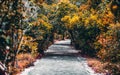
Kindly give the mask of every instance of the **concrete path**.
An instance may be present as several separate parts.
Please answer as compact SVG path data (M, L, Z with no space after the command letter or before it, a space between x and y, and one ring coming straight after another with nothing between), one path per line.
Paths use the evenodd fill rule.
M62 40L64 41L59 41L49 47L49 49L45 52L45 56L41 59L37 60L34 64L35 66L25 69L25 71L20 74L23 75L103 75L101 74L94 73L94 71L89 67L87 65L86 59L82 57L78 56L78 51L76 50L71 46L70 45L70 40Z

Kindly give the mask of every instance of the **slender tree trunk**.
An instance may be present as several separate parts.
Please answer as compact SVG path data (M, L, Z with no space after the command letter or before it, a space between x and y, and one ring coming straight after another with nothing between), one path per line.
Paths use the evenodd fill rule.
M73 35L72 30L67 31L70 33L71 43L71 45L73 45L75 40L74 39Z

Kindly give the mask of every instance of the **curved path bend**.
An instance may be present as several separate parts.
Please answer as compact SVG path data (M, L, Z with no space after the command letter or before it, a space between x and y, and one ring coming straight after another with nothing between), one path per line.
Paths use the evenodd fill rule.
M87 66L87 62L85 58L81 57L78 55L78 51L76 50L71 46L70 45L70 40L62 40L64 41L59 41L49 47L47 51L45 52L45 56L41 59L39 59L33 64L36 65L29 68L25 69L26 70L22 72L21 75L103 75L101 74L94 73L94 72L91 68Z

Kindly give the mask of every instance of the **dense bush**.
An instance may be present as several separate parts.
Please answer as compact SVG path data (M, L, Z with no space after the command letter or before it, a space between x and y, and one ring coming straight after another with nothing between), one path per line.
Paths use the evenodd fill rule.
M120 42L119 44L120 36L120 25L118 17L120 13L119 5L120 4L115 1L110 1L112 0L106 1L107 0L102 1L100 0L100 2L97 6L97 9L96 6L97 5L93 4L97 2L92 0L87 0L89 1L85 4L84 2L80 7L80 11L76 13L76 12L71 15L72 14L68 14L64 16L61 20L64 24L66 28L70 34L72 42L76 49L78 49L82 50L82 53L85 54L92 56L94 55L95 56L106 62L108 62L112 64L114 64L119 66L120 60ZM119 73L119 67L113 66L115 65L111 65L111 67L107 69L111 70L111 74L116 75L116 74L118 75ZM114 68L111 68L112 67Z

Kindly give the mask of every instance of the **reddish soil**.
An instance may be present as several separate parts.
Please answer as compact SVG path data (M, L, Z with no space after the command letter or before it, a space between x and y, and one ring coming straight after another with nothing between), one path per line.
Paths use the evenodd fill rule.
M108 70L105 69L105 67L107 64L107 62L103 62L96 58L93 58L87 57L88 66L92 68L96 73L101 73L105 75L110 75L108 71Z
M12 68L13 74L14 75L20 75L18 74L24 70L24 69L28 67L33 66L33 63L37 60L35 59L39 59L43 56L41 55L36 56L38 57L34 57L30 54L19 54L17 57L17 61L18 59L17 63L17 67L13 69Z

